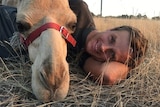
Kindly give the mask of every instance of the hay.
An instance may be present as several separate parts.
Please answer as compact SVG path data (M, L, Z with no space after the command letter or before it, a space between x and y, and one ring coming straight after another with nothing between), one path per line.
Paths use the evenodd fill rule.
M160 48L159 37L158 28L153 28L147 29L143 23L143 27L138 27L147 33L149 39L149 47L146 58L145 58L143 63L136 68L131 71L128 78L124 81L121 82L116 85L112 86L104 86L98 85L89 79L88 75L85 75L82 70L73 63L70 63L70 75L71 79L69 92L66 98L62 101L49 102L44 104L38 101L33 94L31 88L31 69L30 71L31 62L27 61L27 62L22 59L18 60L14 59L6 60L2 60L0 57L0 106L3 107L7 106L16 107L25 107L36 106L41 107L45 106L58 107L159 107L160 105L160 52ZM150 35L148 34L152 34L152 38ZM114 20L113 18L110 22Z

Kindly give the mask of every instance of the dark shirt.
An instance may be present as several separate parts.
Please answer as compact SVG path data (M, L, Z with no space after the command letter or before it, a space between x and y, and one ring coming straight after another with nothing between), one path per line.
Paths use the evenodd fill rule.
M17 31L18 31L16 25L16 15L17 9L13 7L5 6L0 5L0 57L4 58L9 57L11 57L15 55L15 54L12 49L11 46L6 43L2 43L5 41L8 41L9 43L9 38L14 35L12 34Z
M17 9L13 7L4 6L0 6L0 40L7 40L8 42L9 36L10 38L13 34L13 33L17 31L16 22L16 14L15 14L17 11Z
M77 17L77 23L75 32L73 34L74 38L78 41L77 42L76 48L73 48L69 43L68 50L68 59L70 60L72 56L72 60L75 60L73 59L78 58L78 62L81 67L83 66L85 61L89 56L90 55L85 52L84 51L84 50L86 39L88 35L91 31L95 30L95 25L93 19L93 18L90 11L89 12L88 5L82 0L69 0L69 3L70 7L76 15Z
M72 34L74 38L75 38L77 42L76 47L71 46L73 45L68 44L68 54L67 59L69 62L77 57L77 55L79 55L78 64L80 61L80 66L83 66L84 63L86 58L89 56L88 54L84 52L82 52L84 48L85 46L86 39L88 35L91 31L95 29L95 25L91 14L88 8L88 5L82 0L69 0L69 3L70 7L76 15L77 17L77 23L75 32ZM7 6L0 6L0 39L1 41L5 40L9 41L9 38L14 35L12 34L17 31L16 22L16 12L17 12L16 8ZM8 52L6 51L4 47L0 46L0 57L6 57L10 56ZM83 53L81 54L80 54L81 52Z

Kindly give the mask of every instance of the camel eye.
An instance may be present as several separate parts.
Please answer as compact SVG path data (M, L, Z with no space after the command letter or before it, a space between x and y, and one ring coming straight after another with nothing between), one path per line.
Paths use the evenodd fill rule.
M76 23L71 22L71 23L68 24L68 28L72 31L72 33L75 31L76 27Z
M71 27L72 31L75 31L76 27L76 23L73 23Z
M17 23L17 27L20 33L21 32L22 33L30 29L31 27L31 25L29 23L21 21L18 21Z

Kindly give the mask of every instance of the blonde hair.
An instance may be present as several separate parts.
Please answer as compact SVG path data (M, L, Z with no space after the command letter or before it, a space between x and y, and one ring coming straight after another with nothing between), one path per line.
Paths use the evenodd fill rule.
M132 69L139 65L142 60L143 60L146 53L148 47L147 44L148 46L148 41L144 36L141 31L136 28L129 26L121 26L119 27L118 27L111 29L112 31L119 30L119 31L122 30L128 31L130 35L129 34L130 38L129 36L130 46L131 50L132 48L132 53L131 57L127 60L127 63L128 67Z

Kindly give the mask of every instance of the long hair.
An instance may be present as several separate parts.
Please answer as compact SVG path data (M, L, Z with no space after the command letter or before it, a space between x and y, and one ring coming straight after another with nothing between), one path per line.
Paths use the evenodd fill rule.
M132 53L130 58L128 58L128 60L126 62L129 68L133 69L134 68L139 65L142 60L143 60L147 50L148 46L148 41L144 36L141 31L136 28L129 26L119 26L121 27L117 27L110 30L115 31L120 31L124 30L129 32L130 36L129 34L130 38L129 36L130 45L130 49L132 49Z

